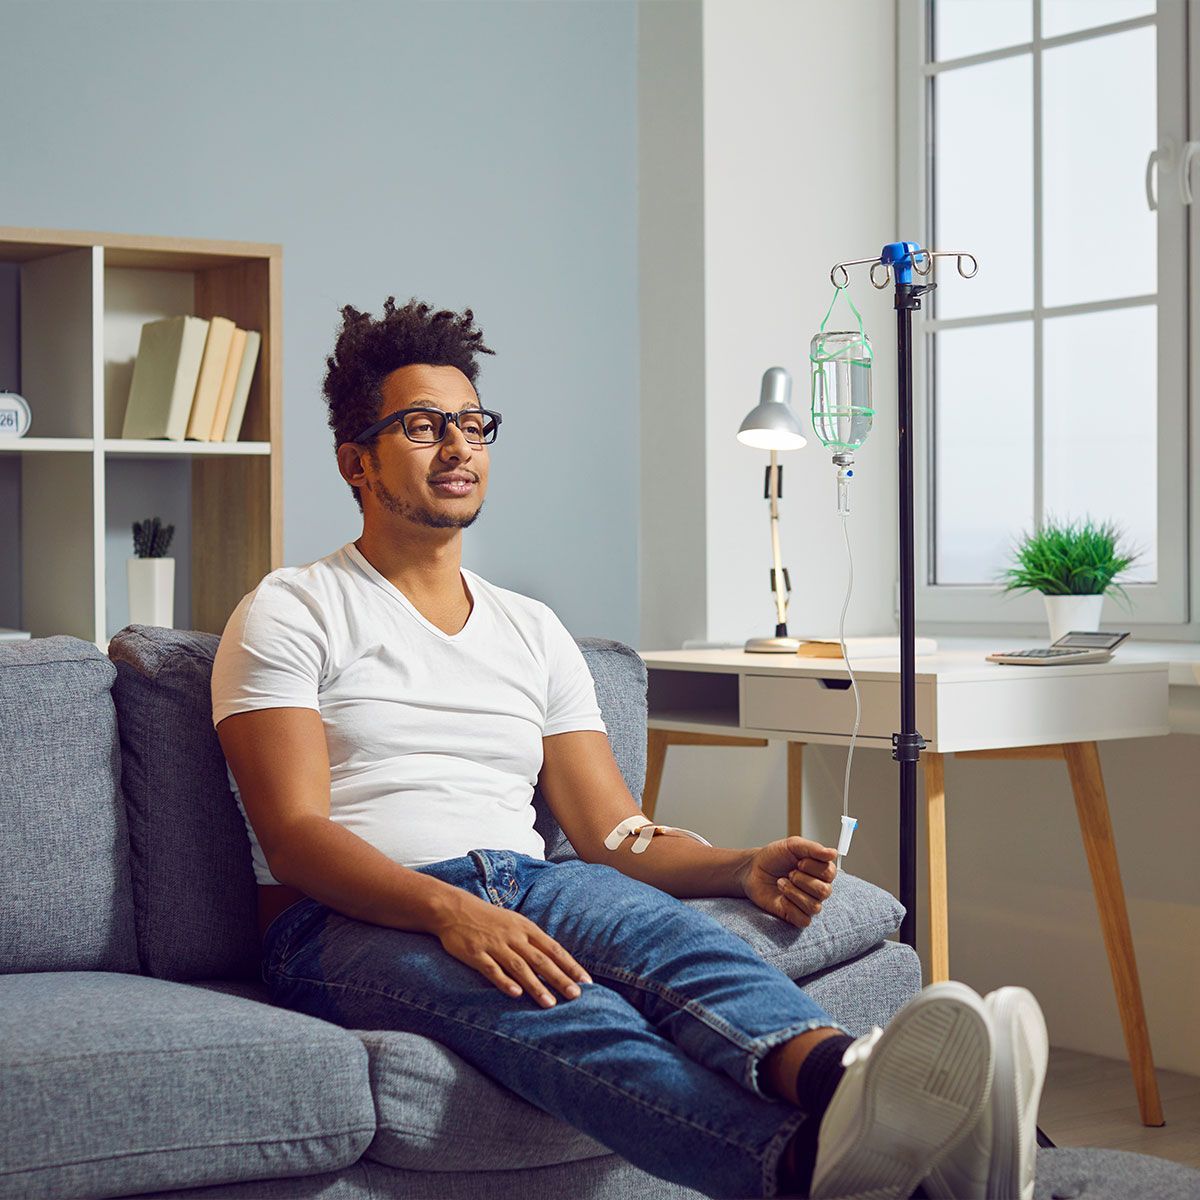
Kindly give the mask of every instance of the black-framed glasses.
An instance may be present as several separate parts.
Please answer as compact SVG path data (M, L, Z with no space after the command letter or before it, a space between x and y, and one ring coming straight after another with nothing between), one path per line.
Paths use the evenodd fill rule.
M502 418L499 412L481 408L450 412L434 408L414 407L393 412L368 427L351 440L362 444L396 423L408 439L417 443L436 444L445 438L450 422L458 427L468 444L478 446L495 442Z

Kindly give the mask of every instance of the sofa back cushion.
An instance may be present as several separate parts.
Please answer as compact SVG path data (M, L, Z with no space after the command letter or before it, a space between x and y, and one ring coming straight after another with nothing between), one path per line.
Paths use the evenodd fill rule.
M0 642L0 727L3 731L0 813L0 973L72 970L138 971L130 881L129 845L121 786L117 723L110 690L116 673L94 644L68 635Z
M621 642L605 639L583 638L577 640L595 684L597 699L616 761L635 803L640 807L646 771L647 672L644 662L636 652ZM574 850L551 813L539 788L534 788L535 830L545 839L546 858L552 862L578 858Z
M138 949L145 972L157 977L181 981L200 978L259 978L259 946L255 884L247 835L227 780L225 759L212 724L211 669L219 637L210 633L131 624L114 636L108 647L118 676L112 690L118 719L133 868L133 891Z
M158 977L177 980L260 978L255 887L246 829L228 785L225 759L211 719L211 668L220 637L209 633L131 624L113 638L108 649L118 675L112 691L118 715L133 864L133 884L138 948L145 971ZM597 697L617 760L630 791L640 801L645 772L646 671L639 656L620 642L582 638L579 643L596 683ZM557 861L575 854L538 792L534 791L535 827L545 840L547 857Z

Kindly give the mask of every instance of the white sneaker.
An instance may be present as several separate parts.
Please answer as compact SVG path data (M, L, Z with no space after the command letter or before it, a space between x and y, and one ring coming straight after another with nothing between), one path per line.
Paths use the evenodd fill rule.
M863 1200L906 1200L918 1184L976 1125L990 1094L993 1069L992 1026L979 995L959 982L932 984L899 1011L884 1032L877 1029L852 1043L843 1057L845 1072L822 1119L810 1196L815 1197L859 1197Z
M1048 1054L1048 1037L1043 1014L1034 996L1027 989L1007 986L989 994L984 1003L993 1027L995 1062L992 1094L973 1132L924 1179L924 1189L931 1200L1033 1200L1036 1156L1036 1127L1038 1107L1046 1073Z

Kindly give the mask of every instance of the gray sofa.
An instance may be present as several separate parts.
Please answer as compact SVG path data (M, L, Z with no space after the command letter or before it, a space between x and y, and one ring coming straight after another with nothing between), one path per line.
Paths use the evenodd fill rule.
M698 1193L651 1177L578 1131L536 1109L431 1041L406 1033L351 1031L267 1004L259 967L254 884L245 832L227 785L225 762L211 724L210 677L215 635L132 625L113 638L106 658L93 644L64 636L0 644L0 720L5 731L0 825L0 1197L214 1196L243 1197L504 1197L528 1194L586 1197L694 1197ZM696 900L795 977L854 1031L885 1022L919 987L919 964L910 949L888 940L902 913L892 896L845 875L818 922L801 933L741 900ZM645 766L645 673L640 658L619 643L583 640L616 755L632 794L640 796ZM538 797L538 826L554 859L573 853Z
M430 1040L399 1032L354 1032L267 1004L259 971L254 886L245 831L227 786L224 759L211 724L209 686L216 636L132 625L113 638L107 658L91 643L64 636L0 644L0 726L5 732L0 799L0 1197L401 1197L442 1200L543 1196L685 1198L699 1193L653 1178L583 1134L534 1108ZM799 932L741 900L694 900L801 983L854 1032L885 1022L919 987L919 964L910 949L887 939L902 914L893 897L845 874L817 923ZM583 640L616 755L632 794L640 795L644 771L645 672L635 653L614 642ZM572 852L539 799L538 825L553 859Z

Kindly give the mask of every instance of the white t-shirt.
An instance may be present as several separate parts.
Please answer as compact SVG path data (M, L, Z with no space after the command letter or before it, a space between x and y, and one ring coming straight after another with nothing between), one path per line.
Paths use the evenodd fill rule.
M542 737L577 730L605 731L589 669L573 638L546 604L488 583L470 570L461 570L474 604L463 630L451 636L425 619L399 589L374 568L352 542L319 561L273 571L240 601L227 623L212 667L213 726L232 714L274 707L310 707L321 714L330 760L330 816L401 865L413 867L463 855L475 848L509 849L543 859L546 845L534 828L532 795L543 761ZM277 883L247 822L257 882ZM245 819L237 782L227 767L230 784Z

